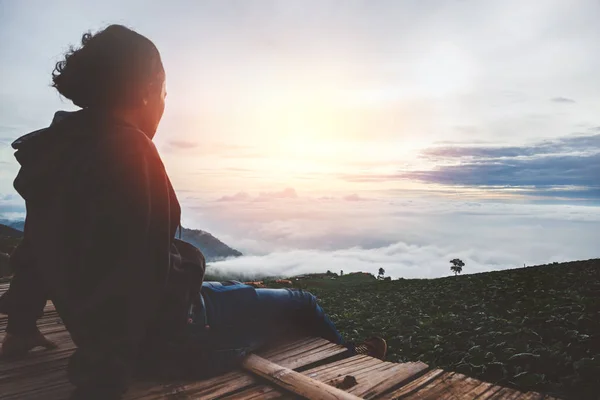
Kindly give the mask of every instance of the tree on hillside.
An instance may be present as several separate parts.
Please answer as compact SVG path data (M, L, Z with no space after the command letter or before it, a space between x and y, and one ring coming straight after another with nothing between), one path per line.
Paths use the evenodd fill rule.
M450 268L455 274L456 275L462 272L462 268L466 265L465 264L462 260L458 259L453 259L449 261L452 265Z
M343 270L340 271L340 276L343 276L344 274Z
M383 268L379 268L377 279L382 279L384 277L385 271Z

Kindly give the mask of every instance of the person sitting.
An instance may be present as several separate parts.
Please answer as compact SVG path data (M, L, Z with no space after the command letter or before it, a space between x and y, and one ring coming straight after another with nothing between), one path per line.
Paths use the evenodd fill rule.
M21 166L13 186L25 200L27 211L23 239L10 258L11 267L15 272L8 291L0 298L0 312L8 314L7 333L2 345L2 356L9 357L23 356L35 346L56 347L37 328L36 320L42 315L47 300L51 300L77 348L69 360L68 371L70 380L75 386L72 399L115 399L121 397L134 373L177 373L200 377L223 372L236 366L244 355L285 332L301 330L342 345L344 340L311 293L292 289L257 289L239 282L203 282L206 263L202 253L191 245L176 238L180 225L181 208L158 152L152 141L164 111L166 94L166 77L159 51L149 39L123 26L112 25L95 34L84 33L80 48L72 48L56 66L52 76L54 89L82 109L71 113L57 112L50 126L25 135L14 142L15 156ZM385 340L373 338L358 346L346 344L350 351L385 357Z

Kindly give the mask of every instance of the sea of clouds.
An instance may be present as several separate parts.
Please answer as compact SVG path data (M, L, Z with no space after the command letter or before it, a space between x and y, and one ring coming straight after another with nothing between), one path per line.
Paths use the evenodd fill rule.
M462 273L474 273L548 263L595 258L600 257L597 237L600 232L600 207L558 204L535 204L523 201L461 200L455 197L430 196L396 197L385 195L354 194L324 197L298 195L292 188L280 192L230 195L211 201L200 201L192 196L184 198L184 225L207 230L228 244L244 253L243 257L216 262L209 268L213 273L225 275L262 276L289 276L313 272L367 271L376 274L381 266L392 278L434 278L451 274L449 259L459 257L467 264Z

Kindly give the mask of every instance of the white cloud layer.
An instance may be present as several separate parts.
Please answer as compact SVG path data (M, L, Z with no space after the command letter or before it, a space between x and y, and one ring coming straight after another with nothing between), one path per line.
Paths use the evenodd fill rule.
M273 199L267 202L206 203L201 206L187 205L186 223L210 231L232 246L244 252L246 256L216 263L211 267L223 274L272 275L287 276L311 272L340 271L363 271L375 273L382 266L393 278L432 278L450 274L450 259L457 257L466 262L465 274L562 261L600 257L596 236L600 230L600 208L585 206L488 202L470 202L439 198L419 199L393 199L382 197L366 202L346 201L344 197L322 199L301 197L294 199Z
M261 276L289 276L330 270L336 272L366 271L376 274L380 266L393 278L431 278L450 275L450 259L458 257L467 263L462 273L474 273L548 263L600 257L597 237L600 232L600 207L577 205L458 200L450 197L400 197L396 194L371 192L309 197L292 189L269 192L276 195L234 195L235 201L210 200L193 197L183 200L183 224L187 227L203 229L212 233L229 245L243 252L246 256L213 263L208 272L212 274L244 276L250 278ZM18 196L5 195L0 197L0 218L15 219L24 217ZM348 201L348 198L368 199L368 201Z

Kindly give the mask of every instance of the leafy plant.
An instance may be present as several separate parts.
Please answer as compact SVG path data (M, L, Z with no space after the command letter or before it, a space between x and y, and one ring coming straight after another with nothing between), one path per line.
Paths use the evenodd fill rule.
M539 391L566 399L596 399L600 388L600 259L517 269L435 279L402 279L389 282L374 279L373 275L347 274L335 280L316 278L303 281L304 286L318 297L321 304L347 340L358 341L372 335L385 337L389 346L388 360L397 362L422 361L435 368L461 372L475 378L527 391Z

